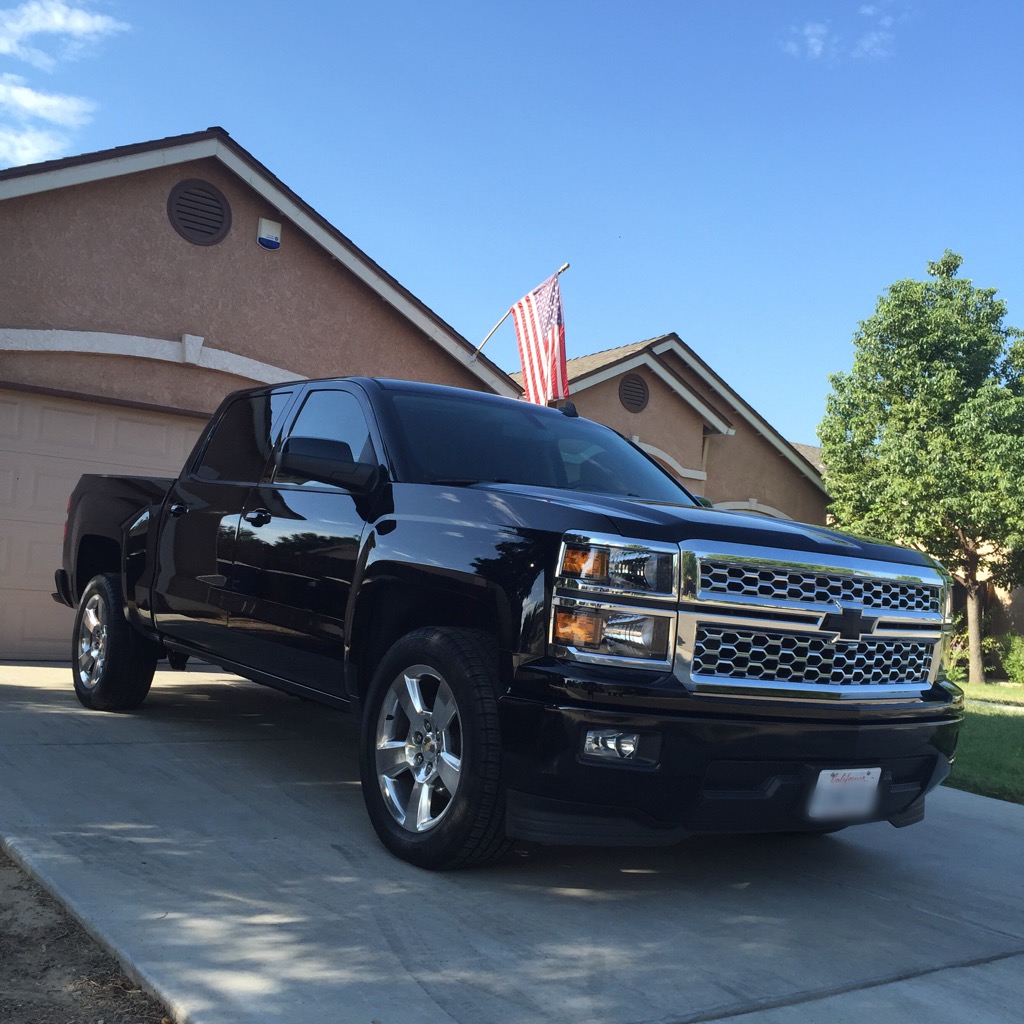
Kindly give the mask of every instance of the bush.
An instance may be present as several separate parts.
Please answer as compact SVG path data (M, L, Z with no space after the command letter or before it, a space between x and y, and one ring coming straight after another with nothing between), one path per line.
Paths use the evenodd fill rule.
M959 684L967 682L969 657L968 642L966 632L962 630L962 619L958 616L954 622L954 631L947 640L943 655L943 665L947 679L954 684Z
M1008 634L1000 638L1000 656L1004 671L1009 681L1016 682L1024 682L1024 636L1013 634Z
M958 685L967 681L969 665L969 645L965 622L963 614L957 614L953 621L953 631L948 640L943 654L943 666L946 678L951 682ZM1024 659L1024 637L1013 636L997 637L989 635L989 616L985 615L982 622L982 648L983 668L987 676L991 676L1001 661L1010 679L1024 681L1024 660L1016 663L1017 674L1012 673L1006 660L1007 643L1012 640L1019 644L1020 657Z

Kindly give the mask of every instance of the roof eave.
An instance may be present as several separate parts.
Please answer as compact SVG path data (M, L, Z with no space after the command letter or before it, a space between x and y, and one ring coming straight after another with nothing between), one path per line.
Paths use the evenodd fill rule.
M652 340L652 349L657 355L671 350L702 379L709 387L723 395L741 416L827 497L828 493L821 476L811 464L757 412L735 392L674 333Z
M211 128L206 131L69 158L0 171L0 200L49 191L207 158L217 159L452 357L499 394L517 398L521 391L512 380L483 354L471 359L474 351L470 343L421 302L220 128Z
M695 394L652 354L649 349L645 349L570 379L570 393L584 390L641 366L646 366L687 404L697 412L707 425L721 434L730 435L735 434L735 429L730 422Z

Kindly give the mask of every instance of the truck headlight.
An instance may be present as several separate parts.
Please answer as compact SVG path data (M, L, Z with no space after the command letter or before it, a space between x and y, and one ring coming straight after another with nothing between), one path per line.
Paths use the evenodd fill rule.
M552 641L574 655L585 655L667 662L669 658L669 643L672 619L665 615L648 614L639 610L573 605L572 607L555 607Z
M679 550L676 545L662 545L622 539L566 534L561 547L558 574L560 584L576 589L635 595L672 597L677 593Z
M550 639L554 655L582 661L642 667L669 666L672 658L676 619L680 555L678 545L626 539L620 537L566 533L559 552L552 604Z

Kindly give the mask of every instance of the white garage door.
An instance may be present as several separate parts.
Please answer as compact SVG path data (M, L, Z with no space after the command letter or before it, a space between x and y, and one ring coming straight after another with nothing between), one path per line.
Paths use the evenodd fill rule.
M136 410L82 401L0 390L0 658L26 660L68 659L74 612L51 600L54 570L60 567L63 527L68 497L82 473L176 476L205 422L194 418Z

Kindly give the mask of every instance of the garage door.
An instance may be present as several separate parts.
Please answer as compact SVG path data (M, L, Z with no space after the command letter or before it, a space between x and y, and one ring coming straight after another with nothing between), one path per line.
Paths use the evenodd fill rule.
M205 422L195 418L130 409L82 401L0 390L0 658L24 660L67 660L74 612L52 601L53 571L60 566L63 528L68 497L82 473L105 473L176 476Z

